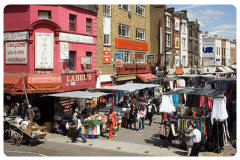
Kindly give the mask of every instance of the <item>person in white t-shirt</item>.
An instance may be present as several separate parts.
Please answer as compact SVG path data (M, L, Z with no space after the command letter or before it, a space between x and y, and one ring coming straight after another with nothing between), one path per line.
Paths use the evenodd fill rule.
M200 149L201 136L201 132L197 129L196 124L193 124L193 130L189 135L189 137L192 137L193 145L190 156L198 156Z

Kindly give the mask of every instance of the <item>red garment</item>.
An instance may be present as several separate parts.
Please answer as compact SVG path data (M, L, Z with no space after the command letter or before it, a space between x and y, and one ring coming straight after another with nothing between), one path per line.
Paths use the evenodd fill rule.
M199 97L200 101L199 104L199 108L203 108L212 109L212 101L210 97L206 96L199 96L200 98ZM205 99L205 106L204 103L204 97Z
M116 134L113 129L115 128L116 124L116 115L114 111L111 113L112 121L112 123L108 123L109 130L109 134L108 139L112 139L112 134L116 135L114 134ZM110 112L108 115L107 121L109 122Z

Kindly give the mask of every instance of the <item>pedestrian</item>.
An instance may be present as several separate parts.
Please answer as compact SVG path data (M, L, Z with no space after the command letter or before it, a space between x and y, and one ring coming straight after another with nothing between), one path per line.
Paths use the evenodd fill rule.
M152 102L151 98L148 103L147 112L147 118L149 121L149 125L151 125L153 116L154 112L155 114L156 105L152 103Z
M134 129L137 130L137 124L136 126L137 121L137 117L138 109L135 107L131 106L130 115L130 129L133 127L131 127L133 122L134 126Z
M82 138L82 142L84 143L88 142L87 141L85 137L82 133L83 131L83 127L80 116L79 114L75 115L77 116L73 116L73 124L74 122L73 129L74 129L72 137L72 143L76 143L78 137L80 136ZM75 113L78 113L78 110L76 109L75 108Z
M29 105L27 110L26 113L27 111L27 116L30 121L33 122L34 116L35 118L35 114L31 106L32 105Z
M124 114L124 116L126 120L126 128L130 127L131 129L131 124L130 113L130 109L131 111L130 104L127 109L126 107L126 110Z
M108 114L107 120L109 129L109 134L108 139L112 139L112 134L116 135L116 132L115 134L114 129L116 125L116 115L114 111L113 112L113 108L110 108L110 110Z
M144 106L142 104L138 113L139 115L139 131L143 131L144 129L144 121L146 114L146 110Z
M201 136L201 132L197 129L196 124L193 124L193 129L191 133L190 132L189 137L192 137L193 143L193 144L190 156L198 156L200 149Z
M192 131L193 129L191 121L189 120L187 123L187 127L185 131L185 142L187 146L187 156L191 156L190 155L192 149L193 143L192 137L189 137L189 135Z

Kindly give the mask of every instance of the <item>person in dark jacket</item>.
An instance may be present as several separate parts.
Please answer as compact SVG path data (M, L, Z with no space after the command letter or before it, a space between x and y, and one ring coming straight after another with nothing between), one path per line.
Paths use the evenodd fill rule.
M152 101L150 98L149 103L149 104L147 108L147 118L149 121L149 125L151 125L153 116L154 112L155 114L156 105L152 103Z
M130 130L132 127L131 128L133 122L134 125L134 129L137 130L137 125L136 127L137 121L137 117L138 109L137 108L132 106L130 112L130 116L129 114L130 118Z

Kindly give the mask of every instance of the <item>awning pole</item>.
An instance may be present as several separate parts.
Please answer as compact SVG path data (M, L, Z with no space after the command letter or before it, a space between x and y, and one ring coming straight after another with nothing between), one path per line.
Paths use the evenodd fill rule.
M29 107L29 102L26 89L23 76L21 76L22 80L22 86L24 91L25 97L28 105Z

